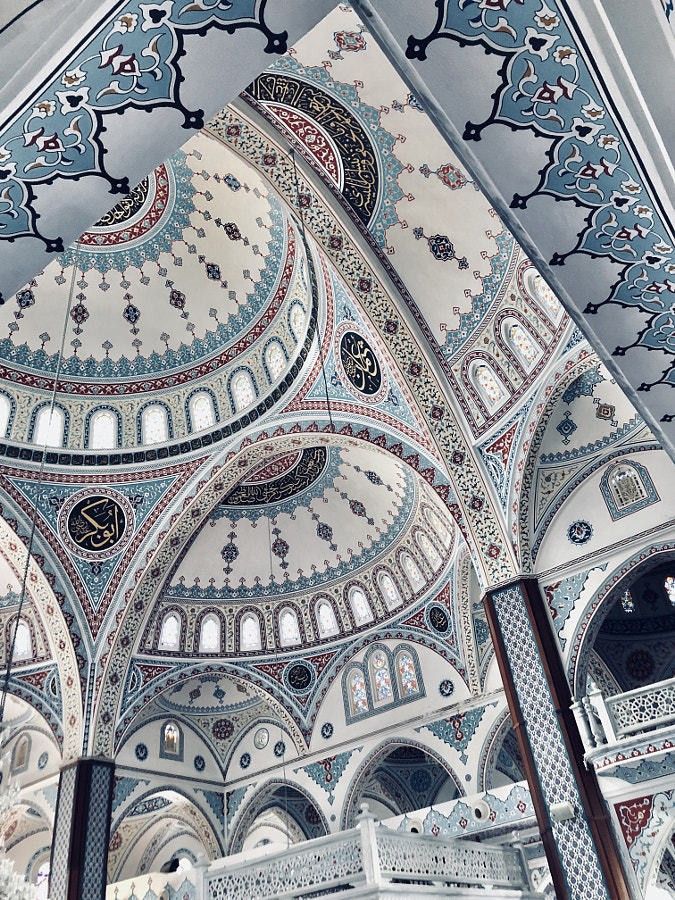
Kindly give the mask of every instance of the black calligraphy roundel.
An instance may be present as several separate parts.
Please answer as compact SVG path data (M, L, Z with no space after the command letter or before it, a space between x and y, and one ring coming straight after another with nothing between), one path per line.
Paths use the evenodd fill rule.
M121 551L130 539L133 531L133 510L127 498L115 491L104 489L90 493L84 490L73 495L62 505L59 515L59 530L65 542L72 551L79 556L94 561L101 561Z
M306 663L302 662L298 662L287 668L285 672L285 679L288 685L293 691L302 692L308 690L313 683L314 679L314 670Z
M428 615L429 623L434 630L444 635L450 628L450 619L445 609L439 605L432 605L428 610Z
M360 393L370 397L378 393L382 386L382 374L379 362L372 348L366 339L354 331L348 330L342 334L340 341L340 358L345 374L354 388Z

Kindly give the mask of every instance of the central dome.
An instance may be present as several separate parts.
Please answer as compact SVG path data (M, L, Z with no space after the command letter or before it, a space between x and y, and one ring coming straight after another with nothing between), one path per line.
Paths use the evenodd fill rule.
M168 405L168 439L198 430L183 411L188 396L183 392L172 405L172 395L183 386L210 391L216 408L212 423L227 421L253 403L264 400L297 361L307 340L313 306L305 247L287 209L254 169L214 138L201 133L148 176L0 310L0 388L20 411L48 399L58 367L58 352L66 318L64 353L56 396L69 426L56 446L88 449L87 413L97 408L91 399L104 397L120 417L121 446L144 442L136 421L142 405L156 399ZM31 423L23 430L21 416L16 416L12 439L22 442L35 440ZM235 370L247 373L241 398L234 397L230 380Z

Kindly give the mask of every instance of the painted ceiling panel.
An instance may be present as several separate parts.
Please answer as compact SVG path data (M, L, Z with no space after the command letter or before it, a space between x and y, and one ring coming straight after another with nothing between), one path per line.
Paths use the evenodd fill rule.
M567 3L532 0L494 4L447 0L418 9L408 4L356 3L382 15L370 21L403 71L429 97L442 132L475 171L520 240L564 300L567 308L620 379L646 420L672 454L674 421L671 396L675 383L672 298L674 266L671 198L660 193L651 179L652 160L641 154L638 127L622 118L621 102L611 94L608 64L597 54L588 52L583 28ZM672 59L663 59L664 71L672 71Z
M22 97L11 118L6 118L0 134L0 268L3 276L0 291L6 299L46 264L46 255L60 252L110 207L111 194L125 194L186 139L186 129L200 128L205 119L233 97L263 68L270 55L285 51L289 43L313 25L333 5L327 0L301 0L290 7L282 1L237 0L227 5L211 0L196 4L127 2L104 7L98 21L81 36L75 48L69 43L45 64L29 97Z

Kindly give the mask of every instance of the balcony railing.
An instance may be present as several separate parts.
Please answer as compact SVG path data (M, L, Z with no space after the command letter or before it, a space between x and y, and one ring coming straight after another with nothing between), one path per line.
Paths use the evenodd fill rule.
M427 896L431 885L437 886L434 896L458 896L453 888L462 887L468 891L460 896L472 896L474 887L482 897L531 897L521 855L514 849L488 846L468 841L443 841L429 836L398 833L377 825L371 817L364 817L356 828L295 845L283 850L272 848L270 854L252 861L228 858L212 863L204 875L204 898L211 900L283 900L337 893L346 896L375 897L389 885L405 885L405 897Z
M586 696L572 705L586 749L589 753L598 748L616 744L642 733L658 730L675 724L675 678L606 698L594 684Z

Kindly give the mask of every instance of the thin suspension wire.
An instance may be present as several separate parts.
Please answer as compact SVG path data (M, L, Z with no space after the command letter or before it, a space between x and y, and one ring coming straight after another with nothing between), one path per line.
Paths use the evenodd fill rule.
M301 234L306 255L308 259L308 268L309 266L309 248L306 235L303 208L300 202L299 187L299 176L295 152L291 146L290 153L293 165L294 179L296 198L296 205L299 217ZM331 431L335 431L332 414L332 407L329 395L328 385L325 367L325 361L318 323L318 307L317 309L317 326L316 331L317 345L323 379L325 396ZM311 271L309 275L311 282Z
M3 722L15 649L18 628L25 602L28 574L36 530L38 506L41 486L43 480L46 462L47 448L54 411L62 364L69 317L73 299L78 268L79 242L76 241L73 267L56 368L51 393L49 407L49 415L42 448L42 456L38 472L37 487L31 515L31 525L23 570L18 608L14 626L11 632L11 638L3 680L0 698L0 729Z

